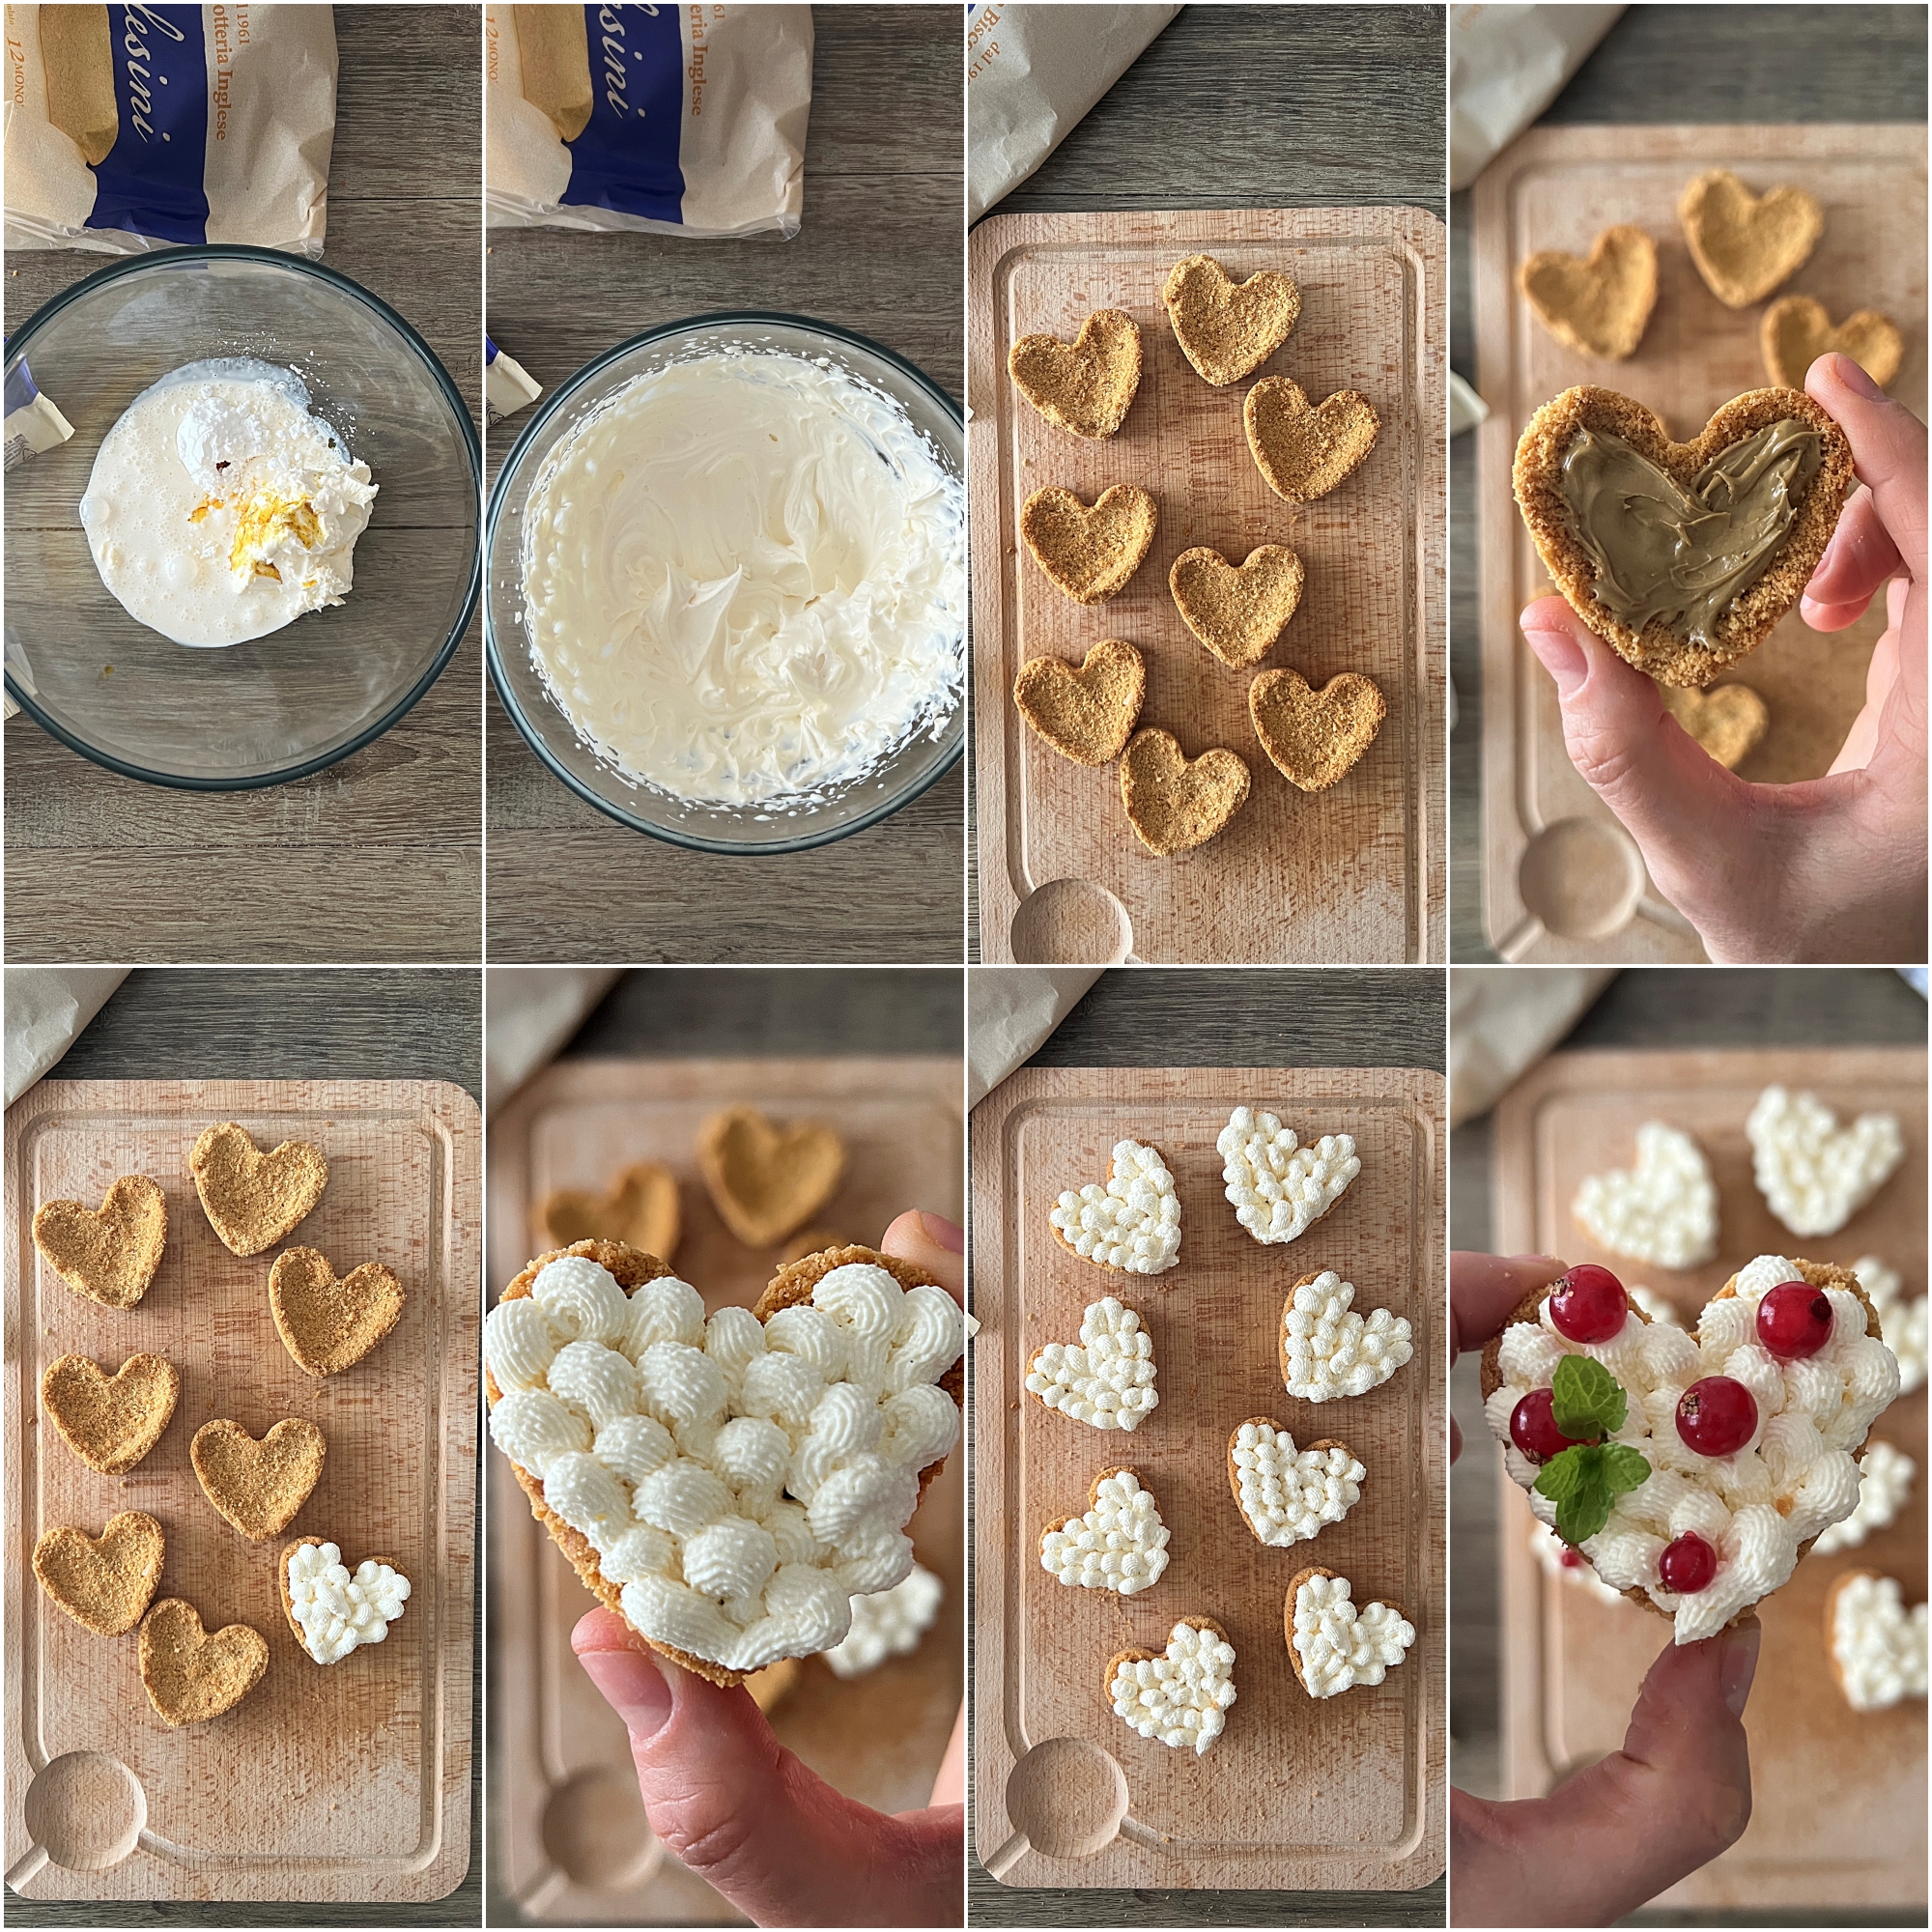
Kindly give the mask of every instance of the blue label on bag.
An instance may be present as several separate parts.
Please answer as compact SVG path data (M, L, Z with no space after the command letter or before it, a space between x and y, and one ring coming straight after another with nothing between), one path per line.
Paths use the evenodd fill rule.
M682 39L674 6L611 4L584 7L593 99L589 123L569 147L572 156L572 176L559 200L565 205L591 205L681 226L684 182L680 164L681 125L684 99Z
M126 231L179 243L206 242L209 209L204 184L209 106L209 77L200 6L117 4L108 8L119 125L115 146L93 170L98 184L95 204L84 224L89 228Z

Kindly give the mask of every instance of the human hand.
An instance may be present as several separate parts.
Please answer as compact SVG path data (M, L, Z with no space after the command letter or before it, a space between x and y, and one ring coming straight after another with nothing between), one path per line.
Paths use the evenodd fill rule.
M781 1747L746 1689L725 1690L678 1667L636 1638L621 1617L602 1607L583 1617L573 1632L573 1647L592 1683L627 1725L641 1795L652 1830L669 1851L759 1925L957 1925L963 1920L964 1781L963 1708L926 1809L889 1816L844 1797ZM963 1234L938 1215L910 1212L896 1218L880 1242L881 1251L923 1268L963 1300Z
M1534 601L1521 615L1525 639L1555 683L1572 762L1636 841L1655 886L1694 926L1716 961L1886 961L1921 958L1926 935L1926 428L1901 405L1888 401L1855 361L1834 353L1816 359L1805 387L1848 436L1861 486L1852 494L1800 605L1806 625L1825 633L1855 623L1880 585L1887 585L1888 627L1872 653L1863 707L1826 778L1788 785L1750 784L1715 762L1665 711L1657 686L1592 633L1559 596Z
M1681 1647L1667 1640L1639 1691L1622 1748L1565 1780L1547 1799L1490 1802L1451 1789L1452 1921L1463 1925L1605 1925L1638 1908L1736 1842L1749 1820L1751 1797L1747 1745L1742 1718L1756 1664L1761 1626L1750 1616L1716 1637ZM1462 1251L1451 1256L1451 1357L1498 1334L1518 1303L1563 1273L1564 1263L1541 1255L1507 1258Z

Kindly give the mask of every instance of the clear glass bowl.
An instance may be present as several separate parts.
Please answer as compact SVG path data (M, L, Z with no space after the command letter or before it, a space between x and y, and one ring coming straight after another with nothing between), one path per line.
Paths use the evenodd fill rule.
M10 696L54 736L97 762L135 779L189 789L231 790L289 781L346 757L390 727L429 688L453 654L479 598L480 450L476 429L449 375L414 329L377 298L338 273L296 257L252 247L212 244L128 258L76 284L42 307L7 345L6 373L21 362L76 431L69 441L21 463L6 478L5 685ZM216 356L253 356L296 370L308 386L312 407L369 467L381 492L354 554L354 587L342 606L304 615L272 635L220 649L186 648L135 622L101 583L77 511L100 442L134 396L181 365Z
M807 318L774 313L737 312L696 317L647 330L586 365L547 399L511 447L491 495L486 532L485 638L492 681L513 722L550 771L586 802L631 828L689 848L735 854L795 852L827 843L879 822L928 789L962 755L964 729L963 701L937 733L923 731L860 779L830 796L796 806L712 806L687 801L628 779L595 752L554 701L532 656L523 618L523 519L529 493L550 451L603 401L634 379L696 355L736 350L778 351L830 362L895 400L952 474L963 475L965 432L959 407L921 369L863 336Z

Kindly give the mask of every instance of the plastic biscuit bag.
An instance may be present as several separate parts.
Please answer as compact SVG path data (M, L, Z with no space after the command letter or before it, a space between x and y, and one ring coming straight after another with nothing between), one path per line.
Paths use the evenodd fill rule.
M789 240L802 217L804 151L811 92L812 28L810 7L738 5L708 1L690 5L491 5L486 8L486 223L497 226L542 225L726 238L775 230Z
M331 8L300 5L8 5L5 9L7 73L5 134L5 245L10 248L75 247L121 255L201 242L253 243L314 258L323 254L328 167L334 128L337 59Z

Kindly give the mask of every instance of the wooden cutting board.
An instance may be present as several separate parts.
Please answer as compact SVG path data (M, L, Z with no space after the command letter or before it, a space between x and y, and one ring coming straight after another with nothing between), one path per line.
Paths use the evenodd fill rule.
M1806 187L1825 205L1826 230L1810 260L1776 293L1814 297L1836 322L1861 306L1889 313L1906 337L1905 360L1889 393L1923 417L1926 404L1926 131L1907 125L1533 128L1481 176L1474 188L1471 269L1480 392L1492 412L1477 430L1481 528L1485 916L1490 942L1509 960L1684 961L1705 956L1695 934L1650 884L1634 844L1576 772L1565 751L1553 686L1518 632L1519 611L1550 586L1512 499L1511 472L1517 439L1537 406L1582 383L1616 388L1656 411L1679 440L1694 435L1722 401L1769 383L1758 340L1763 304L1732 312L1711 295L1690 260L1674 209L1684 185L1705 168L1727 166L1759 194L1781 183ZM1724 679L1756 689L1771 709L1770 730L1739 770L1748 780L1778 783L1824 775L1863 701L1866 666L1885 620L1883 597L1856 627L1827 636L1810 632L1795 612ZM1583 254L1596 234L1619 221L1638 224L1658 242L1659 298L1638 352L1624 363L1595 361L1560 343L1534 321L1515 283L1522 260L1544 246Z
M969 237L969 469L977 690L975 743L984 958L997 962L1410 961L1442 956L1442 768L1444 228L1409 207L1321 210L994 215ZM1185 629L1172 601L1167 573L1181 550L1208 544L1237 561L1262 542L1290 544L1308 572L1301 606L1264 667L1292 666L1318 687L1342 670L1365 672L1381 688L1389 714L1362 760L1329 791L1304 795L1275 770L1256 738L1246 700L1256 672L1223 668ZM1168 860L1148 853L1124 819L1118 762L1095 770L1061 758L1021 723L1010 694L1022 662L1045 654L1078 663L1096 640L1129 640L1147 659L1148 690L1139 724L1171 730L1190 759L1213 745L1234 750L1250 767L1252 793L1228 829L1208 844ZM1250 379L1217 389L1181 355L1160 297L1172 265L1190 252L1211 252L1237 280L1266 267L1292 272L1303 298L1295 332ZM1136 482L1155 495L1160 522L1150 554L1125 590L1102 607L1079 607L1053 589L1018 543L1017 513L1034 490L1065 484L1088 502L1113 482ZM1013 389L1006 366L1011 343L1031 331L1071 338L1088 313L1121 307L1140 325L1145 365L1136 402L1115 439L1089 442L1050 426ZM1315 401L1350 386L1370 396L1381 426L1369 461L1329 496L1294 511L1265 486L1246 443L1241 406L1256 380L1291 375Z
M1926 1285L1926 1054L1889 1049L1556 1054L1509 1094L1497 1109L1494 1148L1496 1249L1595 1260L1672 1299L1689 1326L1711 1295L1747 1261L1765 1252L1849 1263L1873 1253L1902 1273L1908 1294L1922 1295ZM1762 1654L1746 1718L1753 1776L1753 1815L1744 1838L1725 1855L1652 1902L1661 1909L1922 1907L1926 1881L1926 1706L1922 1700L1863 1717L1846 1706L1831 1675L1823 1633L1825 1596L1837 1575L1865 1568L1898 1578L1908 1605L1926 1597L1926 1395L1922 1388L1888 1408L1872 1431L1917 1462L1917 1485L1895 1523L1852 1550L1803 1559L1793 1579L1764 1605ZM1502 1487L1504 1729L1508 1795L1541 1797L1565 1774L1619 1747L1642 1675L1670 1637L1667 1622L1633 1605L1601 1601L1585 1584L1550 1577L1531 1552L1528 1501L1498 1469ZM1894 1111L1904 1131L1907 1151L1898 1171L1836 1236L1798 1237L1781 1228L1756 1191L1744 1122L1759 1092L1773 1081L1813 1092L1845 1122L1863 1111ZM1568 1207L1584 1176L1633 1164L1635 1128L1654 1118L1690 1130L1704 1147L1719 1194L1720 1260L1679 1273L1621 1260L1593 1246L1572 1221Z
M476 1103L448 1083L398 1081L48 1081L6 1114L6 1675L9 1885L31 1898L436 1901L458 1885L469 1864L480 1147ZM396 1270L408 1294L398 1326L362 1363L318 1382L297 1368L274 1329L266 1288L276 1250L239 1260L220 1243L202 1211L186 1161L203 1126L236 1119L266 1148L296 1137L321 1146L330 1165L325 1196L285 1244L318 1247L340 1271L378 1258ZM28 1557L43 1529L75 1523L93 1533L124 1508L154 1514L168 1538L158 1597L185 1597L210 1629L242 1621L268 1638L268 1674L241 1705L215 1720L169 1731L152 1710L138 1676L136 1634L101 1639L56 1610L34 1582ZM34 1208L51 1199L99 1202L115 1177L152 1175L168 1199L168 1243L156 1277L137 1308L117 1313L74 1293L41 1261L30 1237ZM41 1370L60 1354L84 1353L113 1369L141 1350L162 1354L182 1372L179 1407L156 1449L124 1478L87 1468L40 1414ZM313 1419L327 1442L323 1477L284 1534L248 1544L213 1511L193 1475L188 1442L204 1421L229 1416L257 1436L285 1415ZM281 1608L277 1553L289 1540L311 1533L338 1543L348 1563L381 1553L411 1578L411 1600L382 1645L320 1668L300 1650Z
M1412 1889L1443 1871L1445 1707L1443 1080L1408 1069L1026 1069L1014 1074L977 1108L973 1121L976 1545L975 1810L978 1853L996 1876L1016 1887ZM1216 1140L1236 1105L1275 1112L1307 1141L1328 1131L1354 1135L1363 1172L1326 1216L1286 1248L1254 1242L1226 1202ZM1413 1359L1369 1396L1315 1406L1286 1396L1277 1360L1282 1303L1297 1278L1331 1265L1356 1286L1359 1311L1384 1306L1412 1323ZM1125 1136L1156 1143L1176 1177L1183 1213L1180 1264L1152 1281L1084 1263L1055 1241L1046 1216L1062 1191L1107 1178L1113 1145ZM1235 1644L1236 1698L1223 1733L1201 1758L1128 1731L1102 1694L1107 1662L1123 1648L1162 1651L1177 1620L1208 1614ZM1244 1526L1226 1473L1229 1437L1244 1419L1267 1415L1303 1444L1341 1438L1368 1468L1359 1503L1310 1544L1267 1549ZM1153 1340L1159 1405L1133 1433L1096 1431L1049 1411L1022 1387L1030 1359L1049 1340L1076 1341L1085 1305L1111 1293L1137 1311ZM1393 1599L1417 1627L1417 1642L1383 1685L1315 1703L1293 1678L1283 1629L1287 1579L1314 1564L1350 1578L1355 1603ZM1151 1491L1171 1534L1169 1568L1154 1585L1128 1598L1063 1585L1040 1567L1041 1531L1086 1510L1095 1475L1130 1465ZM1117 1836L1078 1831L1082 1803L1105 1800L1119 1776L1126 1809ZM1038 1785L1048 1786L1055 1812L1037 1806ZM1055 1823L1071 1833L1049 1857Z
M754 1302L775 1272L776 1251L747 1249L723 1226L699 1175L694 1150L701 1123L725 1105L753 1104L778 1120L821 1119L846 1138L848 1170L818 1220L832 1235L871 1245L905 1208L922 1207L959 1219L963 1195L962 1065L944 1057L842 1060L564 1061L549 1066L492 1119L489 1212L492 1298L547 1243L534 1237L531 1209L558 1186L603 1190L616 1171L638 1159L663 1162L678 1177L684 1232L671 1262L714 1308ZM737 1913L653 1839L640 1804L624 1726L594 1690L570 1651L571 1628L596 1603L533 1516L502 1455L491 1449L493 1728L500 1879L526 1916L545 1923L736 1923ZM924 1806L953 1728L961 1695L961 1628L965 1596L963 1452L955 1452L931 1486L910 1528L919 1560L942 1578L947 1594L938 1619L916 1652L846 1683L811 1660L772 1718L779 1740L843 1792L887 1812Z

